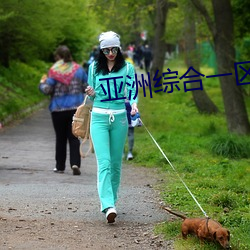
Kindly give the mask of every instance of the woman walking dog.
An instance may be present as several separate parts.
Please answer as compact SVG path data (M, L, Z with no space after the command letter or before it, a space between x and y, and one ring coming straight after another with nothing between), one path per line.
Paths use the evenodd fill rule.
M93 142L97 163L98 170L97 177L97 185L101 206L101 210L106 216L108 223L113 223L117 215L116 207L115 207L118 197L118 191L120 184L122 159L124 146L126 139L128 128L127 114L126 114L124 90L127 89L126 93L132 108L131 115L138 113L136 93L136 87L133 86L135 73L133 65L125 61L121 52L120 41L120 36L113 31L103 32L99 37L100 47L100 53L98 58L89 66L88 81L89 86L86 88L86 92L93 101L93 107L91 117L90 131Z

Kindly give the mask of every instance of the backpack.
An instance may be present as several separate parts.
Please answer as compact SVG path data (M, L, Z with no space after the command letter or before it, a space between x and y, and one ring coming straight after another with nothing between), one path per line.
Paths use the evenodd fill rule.
M79 139L81 141L79 151L80 149L80 154L82 158L84 158L88 155L91 150L93 154L93 146L92 141L90 135L90 118L92 107L92 103L88 103L87 100L88 96L86 95L84 99L84 101L77 109L72 119L72 131L73 135ZM88 139L89 141L89 148L86 153L83 153L83 146Z

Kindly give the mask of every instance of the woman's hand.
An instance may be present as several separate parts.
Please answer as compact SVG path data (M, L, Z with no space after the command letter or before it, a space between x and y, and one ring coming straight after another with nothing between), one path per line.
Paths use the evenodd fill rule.
M85 93L89 96L95 97L93 96L95 96L95 92L93 88L91 86L87 86L86 90L85 88Z
M40 82L41 84L45 83L45 82L47 79L47 74L44 74L41 79Z
M133 116L134 115L138 112L137 103L133 103L131 106L131 115Z

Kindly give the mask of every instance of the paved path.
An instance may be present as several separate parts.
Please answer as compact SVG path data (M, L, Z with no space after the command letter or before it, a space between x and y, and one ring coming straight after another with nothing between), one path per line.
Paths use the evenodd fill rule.
M94 153L82 161L82 176L73 176L69 163L64 174L57 174L52 171L55 165L54 156L54 134L49 112L45 107L14 126L0 130L0 231L4 231L0 237L0 249L30 249L31 244L33 249L107 249L118 249L138 249L138 243L142 249L166 248L165 242L154 237L152 230L155 223L161 222L167 219L166 213L159 209L159 201L157 192L151 187L155 185L159 178L155 170L124 165L122 182L119 201L117 205L118 215L116 224L113 228L107 225L103 214L100 213L99 201L96 186L96 163ZM53 236L53 228L61 223L62 227L73 227L69 235L75 230L82 235L73 239L63 230L60 235L61 245L55 242ZM104 240L112 233L112 239L108 241ZM99 231L104 233L97 237ZM80 225L84 228L79 229ZM15 235L19 235L18 239Z

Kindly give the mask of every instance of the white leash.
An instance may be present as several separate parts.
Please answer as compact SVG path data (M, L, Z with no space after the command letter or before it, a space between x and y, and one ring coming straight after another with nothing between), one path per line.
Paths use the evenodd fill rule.
M176 173L179 178L187 190L198 206L205 216L205 217L209 218L208 217L206 213L201 206L192 193L188 187L182 179L175 168L169 160L154 138L145 125L140 118L139 118L141 122L152 139L158 148L169 164Z

